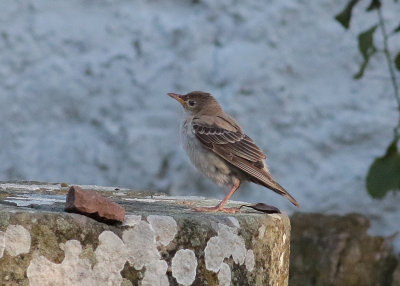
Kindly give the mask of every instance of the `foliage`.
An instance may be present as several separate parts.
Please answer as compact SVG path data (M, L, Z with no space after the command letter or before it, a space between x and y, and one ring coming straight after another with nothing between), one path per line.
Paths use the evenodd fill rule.
M344 9L344 10L335 16L335 19L341 23L346 29L348 29L350 25L350 22L352 14L352 10L359 0L351 0Z
M367 175L366 182L368 193L375 198L383 198L388 191L395 190L400 191L400 154L396 145L400 142L400 94L397 80L396 69L400 72L400 50L393 58L389 48L389 38L399 33L400 35L400 24L392 30L389 34L386 29L386 25L383 16L383 4L382 0L371 0L366 11L368 12L375 11L377 14L378 23L358 35L358 47L363 59L359 70L354 76L355 79L361 79L362 78L372 56L379 52L384 53L393 88L394 95L397 101L399 114L399 120L394 130L394 137L392 141L389 145L384 156L376 158L370 167ZM335 18L345 29L349 30L353 9L360 0L349 0L346 6ZM383 50L378 50L374 43L374 34L378 29L382 35L383 41ZM392 0L396 2L399 0Z
M377 49L374 44L373 39L373 35L375 31L378 26L376 25L375 25L363 33L359 34L358 39L359 49L364 59L363 63L362 64L358 73L354 75L354 79L358 79L362 77L367 66L371 56L377 52Z
M376 159L371 166L369 172L367 176L367 189L370 195L375 198L382 198L388 191L393 190L400 190L400 155L397 148L397 144L394 140L389 146L384 156Z

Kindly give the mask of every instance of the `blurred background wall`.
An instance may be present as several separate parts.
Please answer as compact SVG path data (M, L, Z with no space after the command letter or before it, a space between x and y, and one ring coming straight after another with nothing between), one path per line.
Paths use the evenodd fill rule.
M270 169L279 182L299 201L302 211L332 213L362 212L372 219L371 233L389 235L399 230L400 212L398 207L399 197L392 193L381 200L374 200L366 193L365 176L374 158L383 154L392 137L392 131L398 116L389 76L381 54L372 60L363 79L358 81L352 79L362 60L357 48L357 35L376 22L376 15L363 13L368 3L362 3L355 8L351 31L345 31L333 18L346 5L347 1L304 1L280 0L258 1L210 0L176 1L49 1L45 0L29 1L1 0L0 8L0 180L28 180L121 186L136 189L160 190L174 195L189 194L222 198L224 190L204 179L189 163L179 143L179 124L183 115L181 107L167 96L167 92L186 93L196 89L211 92L220 102L226 111L234 116L267 154ZM234 199L273 204L291 213L296 210L285 199L259 186L246 184L236 195ZM398 24L400 5L390 2L384 16L389 26ZM398 40L391 45L400 48Z

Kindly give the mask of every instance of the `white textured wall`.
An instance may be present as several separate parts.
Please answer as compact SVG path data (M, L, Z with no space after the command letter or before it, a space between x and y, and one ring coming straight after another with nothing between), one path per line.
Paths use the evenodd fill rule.
M166 92L210 91L218 98L225 109L238 119L248 133L267 153L273 175L298 199L303 211L346 212L363 212L373 219L373 232L387 235L395 232L400 216L397 197L391 194L379 202L370 198L365 191L365 174L374 157L381 155L391 139L392 129L397 119L395 102L383 56L373 59L362 81L354 81L352 77L362 60L357 50L356 35L376 22L376 14L364 12L366 2L357 7L351 31L345 32L332 17L344 7L346 1L294 1L290 0L250 1L116 1L27 1L1 0L0 8L0 180L21 179L128 186L134 188L157 189L175 194L202 194L222 197L221 189L203 179L189 164L179 144L178 127L182 113L179 105L166 96ZM286 200L258 186L247 185L237 194L236 199L270 203L290 211L294 210ZM400 7L399 3L386 11L389 27L397 24ZM393 48L400 49L400 42L391 42Z

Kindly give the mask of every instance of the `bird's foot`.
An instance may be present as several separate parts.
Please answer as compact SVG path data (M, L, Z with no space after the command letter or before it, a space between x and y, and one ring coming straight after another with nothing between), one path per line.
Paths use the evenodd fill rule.
M200 212L212 212L210 213L219 212L223 212L231 214L239 213L240 211L240 209L238 208L224 208L217 206L213 207L196 207L192 208L193 211Z

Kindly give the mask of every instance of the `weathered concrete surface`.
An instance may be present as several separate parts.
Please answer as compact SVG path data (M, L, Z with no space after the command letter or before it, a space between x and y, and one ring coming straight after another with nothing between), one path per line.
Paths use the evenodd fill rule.
M81 215L63 212L68 186L59 184L27 183L0 183L0 285L126 285L279 285L288 285L290 226L289 220L286 214L267 215L248 210L236 215L195 213L190 210L190 205L214 205L216 201L193 197L169 197L159 194L141 193L126 189L103 188L96 186L83 186L83 188L96 189L124 206L127 211L127 217L122 225L107 225Z
M340 286L344 285L349 286L373 286L377 285L390 286L400 285L400 268L399 259L395 255L392 248L391 238L368 235L369 223L367 218L361 215L353 214L341 216L337 215L326 215L315 213L303 214L297 213L291 217L292 227L290 270L290 286Z

